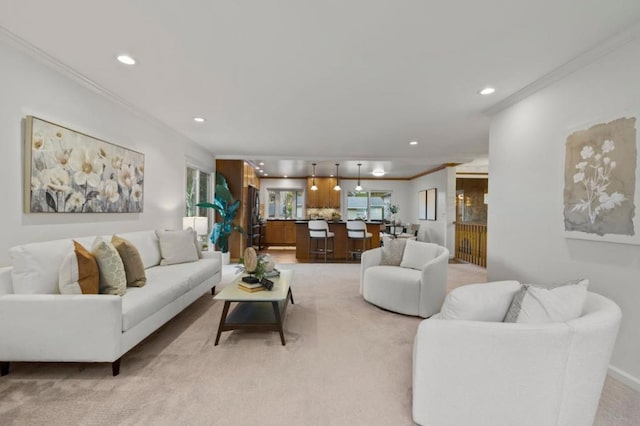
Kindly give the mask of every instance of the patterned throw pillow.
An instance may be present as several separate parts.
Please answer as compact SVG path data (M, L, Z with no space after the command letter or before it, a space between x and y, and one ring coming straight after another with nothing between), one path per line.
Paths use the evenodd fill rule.
M407 239L398 239L387 237L383 237L383 244L381 256L381 260L380 265L399 266L402 260Z
M75 250L68 253L62 262L58 271L58 288L61 294L98 294L100 282L100 276L98 270L98 265L94 257L80 244L74 241Z
M586 300L588 283L585 278L549 288L545 288L530 284L524 284L514 297L503 322L541 324L539 323L565 322L580 317Z
M99 267L100 285L100 293L105 294L120 295L124 295L126 291L127 281L123 262L116 248L110 243L97 236L93 246L92 253L96 259Z
M126 276L127 286L134 287L143 287L146 283L146 276L142 259L138 250L132 243L125 239L114 235L112 238L111 242L118 252L122 260Z
M79 279L78 281L83 294L99 294L99 270L97 262L94 256L83 246L74 240L74 251L77 259L79 274Z
M65 258L62 263L59 270L59 289L61 294L98 294L99 290L99 272L98 265L93 255L89 252L80 244L73 240L74 246L74 251L69 253Z

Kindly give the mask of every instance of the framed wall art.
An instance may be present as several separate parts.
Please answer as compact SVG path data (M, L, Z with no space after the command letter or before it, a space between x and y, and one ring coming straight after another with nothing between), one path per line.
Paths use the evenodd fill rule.
M421 220L426 220L427 200L426 190L422 190L418 192L418 219Z
M437 220L437 188L433 188L426 191L426 219L434 221Z
M638 199L637 134L636 127L637 121L635 117L624 117L607 122L599 123L572 133L566 138L564 173L564 229L566 237L618 243L640 244L636 203Z
M144 155L140 153L93 137L33 116L26 116L25 121L24 164L24 209L26 213L122 213L129 212L138 213L143 211Z

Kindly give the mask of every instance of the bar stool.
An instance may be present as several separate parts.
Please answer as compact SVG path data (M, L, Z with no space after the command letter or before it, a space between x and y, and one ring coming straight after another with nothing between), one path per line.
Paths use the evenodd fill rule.
M355 220L351 221L348 221L346 225L347 232L346 247L347 258L351 258L355 255L361 255L367 248L367 240L372 239L372 233L367 232L366 223L360 220ZM351 246L350 241L355 240L355 249L351 250ZM361 241L361 247L358 249L358 241Z
M327 262L327 253L331 253L333 255L335 246L334 239L335 234L329 231L329 224L324 220L310 220L308 223L309 236L308 243L308 260L311 254L324 254L324 261ZM315 249L312 251L312 243L315 239ZM319 241L323 241L323 247L319 247ZM328 242L331 241L331 249L328 248Z

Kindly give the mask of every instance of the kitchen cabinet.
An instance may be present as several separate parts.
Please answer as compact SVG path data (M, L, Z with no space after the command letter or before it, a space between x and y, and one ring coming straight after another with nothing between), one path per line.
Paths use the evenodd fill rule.
M333 189L336 183L336 178L315 178L315 183L319 190L313 191L310 189L313 182L313 178L307 178L307 191L306 204L307 208L328 208L339 209L340 207L341 191L336 191Z
M294 246L296 243L296 232L295 221L291 220L268 220L265 227L264 245Z

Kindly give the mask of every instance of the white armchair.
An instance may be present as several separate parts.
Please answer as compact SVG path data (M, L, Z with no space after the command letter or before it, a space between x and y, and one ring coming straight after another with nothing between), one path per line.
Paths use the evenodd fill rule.
M524 324L467 320L440 319L440 314L420 323L414 343L413 364L413 421L420 425L459 425L592 426L621 318L621 311L613 301L594 293L588 293L582 317L562 323ZM495 308L498 317L503 317L509 304L504 301L505 288L514 284L505 283L495 295L483 295L477 299L488 305L476 311L486 313Z
M439 312L446 295L447 269L449 253L446 248L435 244L413 241L407 241L411 246L416 247L428 254L419 261L414 258L413 267L381 265L383 248L378 248L364 252L362 256L361 267L361 280L360 291L365 300L384 309L403 314L418 316L426 318ZM407 253L408 245L403 260L404 266Z

